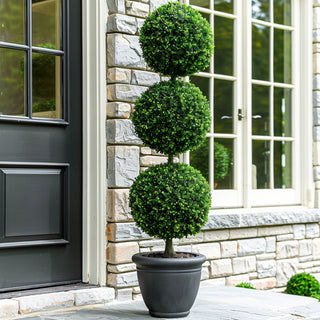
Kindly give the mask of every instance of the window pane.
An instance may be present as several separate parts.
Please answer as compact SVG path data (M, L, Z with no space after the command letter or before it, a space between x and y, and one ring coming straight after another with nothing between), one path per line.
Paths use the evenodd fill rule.
M6 49L0 48L0 114L7 115L14 115L25 116L25 95L24 91L25 69L25 52L16 50Z
M8 42L12 43L25 44L25 14L24 1L20 0L2 0L0 3L0 41Z
M291 0L274 0L274 22L278 24L291 25Z
M252 189L270 189L270 145L269 141L264 141L254 140L252 143Z
M60 57L52 55L36 53L33 53L33 62L32 66L33 74L33 105L32 109L34 117L55 118L61 118L60 91Z
M233 13L233 0L214 0L214 10L219 11L230 13Z
M270 57L269 59L270 35L270 28L268 27L256 24L252 24L252 78L260 80L270 80L269 67L269 63Z
M209 150L210 140L208 137L203 144L196 150L190 152L190 165L199 170L209 183Z
M275 141L274 144L274 188L291 188L292 186L292 143L283 141Z
M291 136L291 123L292 119L291 114L291 89L279 88L274 87L274 136Z
M221 80L215 79L214 82L214 133L233 133L233 82L225 80Z
M205 8L208 8L209 10L210 6L210 0L191 0L189 1L190 5L193 5Z
M60 0L32 0L32 29L33 45L42 47L46 46L47 48L56 49L60 49Z
M252 0L252 18L266 21L270 21L270 11L269 0Z
M233 20L224 17L214 16L214 30L215 40L214 63L214 71L216 74L233 75Z
M270 135L270 112L269 108L270 104L270 88L265 86L256 85L252 85L252 135Z
M275 29L274 32L274 81L284 83L291 83L291 32L277 29Z
M190 82L196 85L201 90L203 94L208 100L209 102L210 96L210 79L208 78L196 76L190 76Z

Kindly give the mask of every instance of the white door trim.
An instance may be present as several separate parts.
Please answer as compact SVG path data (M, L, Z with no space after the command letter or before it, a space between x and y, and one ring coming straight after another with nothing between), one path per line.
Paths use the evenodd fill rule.
M106 284L106 239L105 235L106 223L106 136L105 128L106 114L106 46L105 41L107 9L105 0L82 0L82 16L83 36L82 40L83 56L83 278L83 282L105 286Z

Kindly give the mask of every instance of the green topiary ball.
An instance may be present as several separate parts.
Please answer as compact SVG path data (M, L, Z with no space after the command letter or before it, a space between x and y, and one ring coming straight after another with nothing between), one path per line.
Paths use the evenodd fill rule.
M147 18L142 27L139 40L143 52L143 56L150 67L155 71L173 77L191 75L197 72L202 71L209 65L211 57L213 53L213 36L210 25L201 15L198 11L189 6L177 3L169 3L158 8Z
M199 88L192 84L181 81L164 81L150 87L136 102L135 110L132 116L132 120L137 134L146 145L164 154L173 155L196 149L204 140L211 124L210 108L206 98L202 94Z
M313 276L307 273L300 273L291 277L287 284L286 293L291 294L303 296L309 296L309 297L318 295L320 292L320 285L316 278Z
M133 217L139 227L151 236L155 236L164 239L181 238L188 235L193 235L199 232L202 226L206 223L211 202L210 189L208 184L199 171L188 165L183 163L178 163L170 164L167 163L158 165L149 168L138 176L130 189L129 198L129 204L131 208Z

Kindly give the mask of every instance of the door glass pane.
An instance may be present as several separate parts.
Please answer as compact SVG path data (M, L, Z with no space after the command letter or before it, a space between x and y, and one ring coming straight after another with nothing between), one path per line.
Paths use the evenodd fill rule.
M234 153L234 149L233 147L234 143L234 139L214 139L214 181L216 189L233 189L234 187L233 179L234 175L234 165L233 167L234 159L233 160Z
M209 9L210 7L210 0L191 0L189 1L190 5L192 5L200 7L207 8Z
M8 42L12 43L25 44L25 14L24 1L20 0L0 0L0 41Z
M253 140L252 145L252 189L270 189L270 142L268 141Z
M60 91L60 57L57 56L39 53L33 53L33 61L32 65L33 75L33 105L32 109L33 113L33 117L56 118L61 118Z
M291 25L291 0L273 0L274 2L274 22L278 24Z
M260 80L270 80L269 68L269 64L270 56L269 52L270 40L270 28L262 25L257 24L253 24L252 27L252 78Z
M270 88L266 86L256 85L252 85L252 135L270 135L270 113L269 109L270 103L269 104L270 94Z
M210 79L208 78L196 76L190 76L190 82L197 86L201 90L203 94L208 100L209 102L210 96Z
M291 33L292 32L278 29L274 29L274 81L284 83L291 83Z
M203 144L196 150L190 152L190 165L199 170L209 183L209 150L210 140L208 137Z
M7 115L14 115L25 116L25 88L24 90L25 82L25 53L26 52L22 51L0 48L0 114Z
M292 91L291 89L279 88L275 87L274 90L274 136L291 136L291 97Z
M219 11L230 13L233 13L233 0L214 0L214 10Z
M214 29L215 41L214 64L214 71L216 74L233 75L233 20L218 16L214 16Z
M274 144L274 188L292 188L292 143L283 141L275 141Z
M60 49L60 0L32 0L32 28L33 46L37 46L44 47L45 45L53 49Z
M269 0L252 0L252 18L266 21L270 21L270 11Z
M214 133L233 133L233 82L231 81L214 79Z

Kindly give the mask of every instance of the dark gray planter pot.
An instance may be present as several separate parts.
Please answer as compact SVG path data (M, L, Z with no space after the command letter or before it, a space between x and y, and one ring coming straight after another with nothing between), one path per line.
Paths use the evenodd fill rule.
M163 258L147 257L145 252L133 255L132 259L136 264L139 284L144 301L149 310L150 314L155 317L171 318L184 317L188 315L197 295L200 282L202 265L206 260L205 256L201 254L191 258Z

